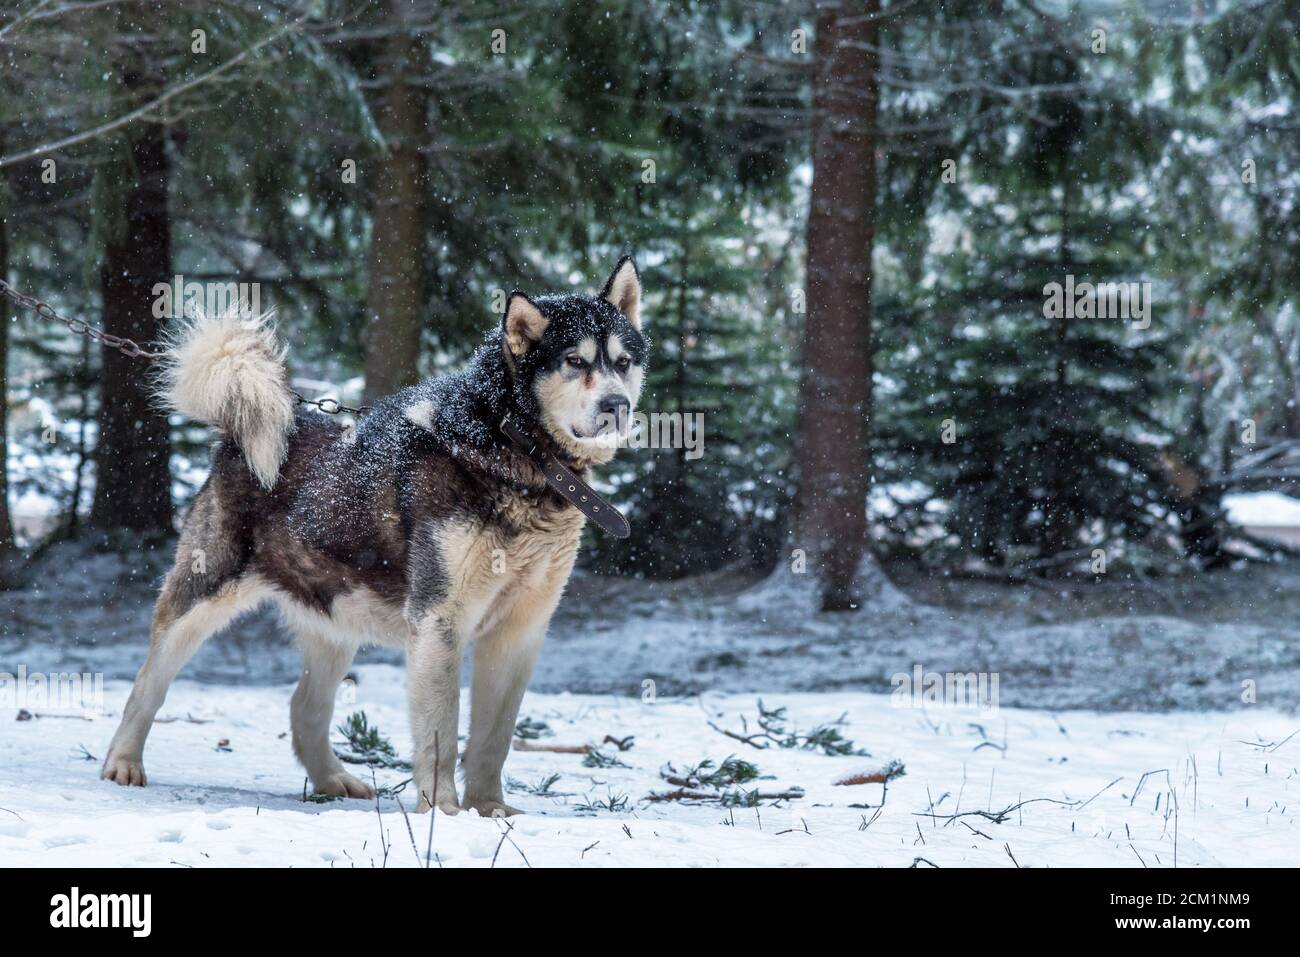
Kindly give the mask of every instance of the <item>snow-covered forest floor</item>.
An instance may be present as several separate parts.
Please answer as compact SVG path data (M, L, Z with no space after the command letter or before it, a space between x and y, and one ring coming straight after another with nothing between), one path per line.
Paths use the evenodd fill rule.
M601 755L516 750L507 762L511 802L529 813L504 824L467 815L437 818L433 840L437 866L609 865L746 864L1195 866L1292 864L1299 860L1300 729L1300 574L1279 566L1152 584L1030 589L895 575L913 602L855 616L802 616L749 600L751 581L726 573L674 585L576 576L544 650L522 716L546 725L533 745L594 745ZM172 690L145 754L150 788L131 791L98 781L98 769L145 646L152 589L166 562L59 547L46 554L23 589L0 594L0 672L103 672L108 678L102 715L0 721L0 865L210 865L381 866L412 866L428 840L428 817L411 818L417 852L398 802L412 808L409 792L370 801L303 801L303 775L289 748L288 701L297 672L297 656L267 613L246 618L208 643ZM370 652L340 697L337 719L361 710L404 757L410 750L400 656ZM998 674L1000 710L899 707L889 696L891 675L928 670ZM650 796L681 790L692 766L734 757L754 764L758 779L685 787L710 799L656 801ZM796 736L794 747L755 748L724 733L755 731L760 698ZM867 754L833 755L797 745L827 726ZM896 762L906 771L887 785L833 783ZM375 771L380 786L397 789L408 775L399 768ZM1257 704L1242 703L1242 681L1255 681ZM646 679L654 681L655 700L641 698Z
M911 602L888 602L857 615L808 615L777 601L752 602L753 579L727 572L676 582L650 582L575 573L558 612L530 687L535 691L639 695L647 678L661 694L685 695L705 691L890 691L890 677L920 664L927 670L998 673L1002 705L1136 710L1225 709L1241 706L1242 681L1256 681L1258 704L1290 712L1300 706L1300 564L1281 564L1155 581L1029 587L933 578L891 570ZM0 592L0 664L22 662L31 670L101 673L130 681L143 659L156 586L171 563L169 552L101 554L72 543L46 552L19 591ZM183 675L197 680L276 684L297 680L299 658L268 608L243 619L202 647ZM362 652L359 663L401 663L400 653L376 649Z
M432 841L436 866L690 865L1043 866L1168 867L1294 864L1300 857L1298 738L1281 745L1296 721L1275 711L1168 715L1003 709L997 715L895 708L880 694L772 694L764 707L785 707L788 726L805 733L830 722L868 756L828 756L816 750L748 747L717 730L754 729L756 696L715 694L651 702L620 696L529 694L522 714L550 730L535 744L596 745L608 768L575 753L513 752L506 767L512 779L507 798L528 813L505 823L472 815L437 816ZM287 686L231 686L182 681L174 688L146 755L150 787L128 790L97 780L98 760L129 689L124 681L109 684L106 717L92 721L43 718L3 725L0 773L0 862L8 866L418 866L429 841L429 817L403 816L413 806L409 789L377 801L303 801L303 777L289 750ZM752 763L762 777L734 786L690 788L692 792L803 796L728 808L722 800L653 800L682 788L664 779L708 759L719 765L731 755ZM354 703L404 754L409 752L400 668L373 664L359 669ZM888 784L837 785L835 781L880 770L893 760L904 762L905 774ZM374 772L381 787L399 787L408 775L400 769Z

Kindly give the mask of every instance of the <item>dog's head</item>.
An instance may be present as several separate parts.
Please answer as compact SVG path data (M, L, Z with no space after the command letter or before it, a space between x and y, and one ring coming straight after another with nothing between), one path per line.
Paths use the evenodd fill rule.
M627 430L641 393L648 343L642 332L640 278L631 257L622 257L600 293L595 296L564 294L530 298L517 290L510 295L502 325L501 346L512 373L514 393L521 405L533 413L554 442L575 459L585 463L603 464L611 459Z

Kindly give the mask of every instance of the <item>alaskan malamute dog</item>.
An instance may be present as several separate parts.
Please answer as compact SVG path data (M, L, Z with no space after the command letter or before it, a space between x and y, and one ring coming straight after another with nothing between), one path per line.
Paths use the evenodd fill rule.
M546 452L576 473L611 459L641 392L648 343L641 332L639 276L631 258L623 257L599 295L510 296L502 323L461 372L424 382L381 401L354 429L318 412L295 411L281 350L268 323L227 317L190 322L169 349L165 395L172 408L220 429L209 476L184 523L174 563L157 600L148 652L109 750L101 776L123 785L145 785L142 757L147 734L175 676L204 640L240 613L273 599L302 646L304 672L291 700L292 743L318 794L373 798L372 788L345 771L328 742L336 691L361 643L380 642L406 648L414 776L420 810L473 808L483 815L516 813L503 800L501 774L525 689L549 623L573 566L585 516L548 486L538 466L500 431L506 416ZM464 798L458 801L455 779L461 661L470 641L475 643L469 740L462 759Z

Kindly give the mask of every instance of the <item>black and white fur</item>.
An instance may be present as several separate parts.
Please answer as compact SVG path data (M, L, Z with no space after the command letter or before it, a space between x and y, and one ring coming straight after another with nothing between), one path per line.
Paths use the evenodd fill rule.
M648 346L641 329L639 276L631 258L622 259L599 295L511 296L502 323L461 371L404 390L384 400L353 429L321 414L293 409L281 350L268 323L227 318L201 319L186 326L171 347L165 395L172 407L220 429L210 475L185 520L171 571L156 603L149 649L103 766L102 777L124 785L145 785L142 749L172 680L204 640L243 612L273 600L301 645L305 665L291 703L292 745L319 793L369 799L373 789L344 770L328 741L335 694L360 644L374 642L405 647L419 810L473 808L483 815L516 813L503 800L501 774L524 691L549 623L571 571L585 518L548 488L533 462L513 449L497 427L507 413L541 445L577 471L609 461L640 395ZM458 800L455 779L461 656L474 643L469 741L461 760L465 794Z

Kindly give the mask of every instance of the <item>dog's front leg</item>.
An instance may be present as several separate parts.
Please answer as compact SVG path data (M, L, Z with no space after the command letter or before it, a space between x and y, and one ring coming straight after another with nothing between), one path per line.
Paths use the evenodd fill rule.
M408 699L414 743L413 776L419 797L417 808L421 813L429 810L434 803L443 813L454 814L459 811L455 781L458 740L459 706L459 679L463 650L463 638L451 616L434 611L425 614L414 628L409 641L407 664Z
M476 809L481 816L509 816L521 812L505 803L502 786L502 771L514 734L520 704L546 633L549 616L543 608L543 617L530 619L522 607L520 613L513 616L492 633L479 638L476 645L470 707L471 713L470 736L464 757L465 785L464 807Z

